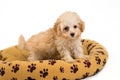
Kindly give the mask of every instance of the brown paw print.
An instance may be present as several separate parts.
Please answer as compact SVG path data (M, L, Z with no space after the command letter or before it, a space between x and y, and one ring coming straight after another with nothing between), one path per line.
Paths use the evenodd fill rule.
M101 69L96 69L96 70L93 75L97 74L100 70Z
M101 63L101 59L97 56L95 58L97 64L100 64Z
M36 68L36 64L31 63L33 64L29 65L28 66L28 70L27 71L32 73Z
M60 66L60 69L59 69L61 73L64 73L64 67Z
M42 69L44 70L40 71L40 77L41 77L45 78L48 74L48 69Z
M78 66L77 65L73 65L72 67L71 65L71 73L76 73L78 70Z
M2 67L0 70L0 75L3 76L4 76L5 72L5 68Z
M89 73L87 71L82 77L82 79L84 79L88 77L89 75Z
M19 66L21 65L17 64L14 66L13 66L11 71L15 73L19 70Z
M31 77L26 77L28 78L24 80L37 80Z
M106 59L104 59L103 62L103 67L106 63Z
M54 60L49 60L49 64L48 62L49 65L53 65L57 62Z
M89 60L85 60L83 63L86 65L84 66L88 68L92 65L91 64Z
M54 75L53 80L58 80L58 78L59 77L55 76Z
M16 80L18 79L14 77L10 80Z

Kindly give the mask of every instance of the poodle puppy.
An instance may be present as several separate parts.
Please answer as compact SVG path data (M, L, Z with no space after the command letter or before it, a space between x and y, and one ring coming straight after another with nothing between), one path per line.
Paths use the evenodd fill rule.
M82 21L77 13L68 11L66 12L65 12L59 16L54 25L53 28L51 28L44 32L41 32L37 34L32 36L29 40L25 41L23 36L20 36L19 39L18 47L21 49L26 49L28 50L30 54L28 58L29 61L39 60L50 59L61 59L67 62L74 62L74 59L83 58L84 56L82 48L81 38L81 34L84 30L85 26L84 27L84 22Z

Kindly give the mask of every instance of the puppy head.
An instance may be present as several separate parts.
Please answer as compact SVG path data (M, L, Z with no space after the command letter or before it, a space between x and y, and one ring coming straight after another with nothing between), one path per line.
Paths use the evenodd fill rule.
M74 12L66 12L61 15L59 17L56 22L54 26L54 29L57 35L61 36L68 39L75 39L80 37L82 32L84 31L84 22L80 19L79 15L78 15Z

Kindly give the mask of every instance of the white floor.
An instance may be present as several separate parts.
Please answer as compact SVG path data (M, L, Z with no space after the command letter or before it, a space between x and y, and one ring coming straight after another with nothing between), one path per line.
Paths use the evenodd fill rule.
M105 46L109 53L109 59L104 69L97 75L84 80L120 80L119 74L120 74L120 28L120 4L119 0L72 0L42 0L44 1L38 0L0 0L0 49L5 49L3 48L9 47L13 45L16 45L18 40L19 35L23 34L25 36L26 40L33 34L43 31L53 26L54 23L59 15L65 11L73 11L77 12L85 23L85 31L82 35L82 38L85 38L95 40Z

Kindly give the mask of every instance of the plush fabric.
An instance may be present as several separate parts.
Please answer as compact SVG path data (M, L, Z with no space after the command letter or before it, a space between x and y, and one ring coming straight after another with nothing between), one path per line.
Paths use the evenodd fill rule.
M89 55L89 58L87 59L76 59L76 62L72 63L68 63L61 60L47 60L33 61L31 62L27 61L28 53L27 49L22 51L17 48L17 46L13 46L6 49L0 51L0 80L78 80L89 77L90 76L94 75L100 71L104 66L105 65L108 58L108 55L106 50L103 46L96 42L91 40L83 39L82 41L84 52L87 55Z

